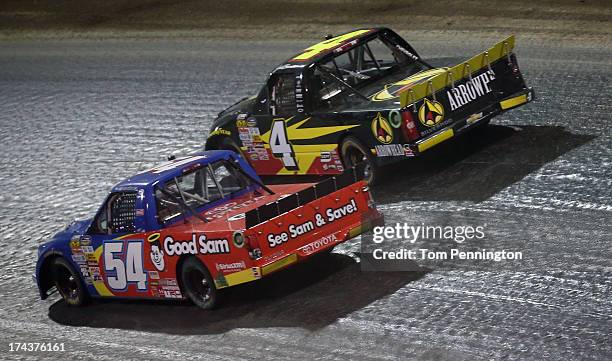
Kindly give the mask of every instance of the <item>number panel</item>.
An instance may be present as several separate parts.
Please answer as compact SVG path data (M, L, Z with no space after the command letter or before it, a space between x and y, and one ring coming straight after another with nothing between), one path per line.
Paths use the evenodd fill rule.
M289 170L297 170L299 169L293 148L288 138L285 121L282 119L275 119L272 124L270 136L270 146L274 156L282 160L284 167Z
M129 240L127 241L105 241L103 247L104 271L107 285L114 291L127 291L129 284L135 284L138 291L147 291L147 275L144 271L144 259L143 240Z

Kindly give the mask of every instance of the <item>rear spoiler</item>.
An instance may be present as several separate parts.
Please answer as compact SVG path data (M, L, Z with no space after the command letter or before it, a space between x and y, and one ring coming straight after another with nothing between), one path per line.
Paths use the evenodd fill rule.
M364 166L357 166L349 169L340 175L329 178L319 183L283 198L251 210L245 213L245 224L247 229L269 220L277 216L321 198L364 179Z
M400 90L400 102L401 108L409 106L426 97L431 96L435 98L435 93L440 90L449 86L454 86L454 83L460 81L465 78L471 78L473 74L486 67L490 68L492 63L506 56L509 64L513 63L510 56L514 47L515 41L515 37L512 35L489 49L477 55L462 63L458 64L435 76L424 82L415 85L406 90Z

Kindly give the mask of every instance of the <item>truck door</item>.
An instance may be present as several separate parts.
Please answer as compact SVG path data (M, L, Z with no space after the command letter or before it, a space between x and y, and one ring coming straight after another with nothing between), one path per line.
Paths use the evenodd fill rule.
M145 231L144 202L144 190L112 192L98 212L86 236L81 239L81 248L86 264L81 266L81 271L88 286L92 286L102 296L138 296L140 292L146 292L148 288L148 278L144 268L144 237L137 237Z
M283 174L300 174L307 170L300 167L299 155L292 143L291 134L288 130L290 126L299 122L304 119L304 98L302 83L300 74L290 73L275 73L269 79L267 84L258 97L254 114L243 121L237 123L240 139L244 148L246 148L245 154L258 173L270 175Z

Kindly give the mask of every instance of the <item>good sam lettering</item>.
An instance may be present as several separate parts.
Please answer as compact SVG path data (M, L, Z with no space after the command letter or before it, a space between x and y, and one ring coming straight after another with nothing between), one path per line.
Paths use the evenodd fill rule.
M335 221L354 213L358 210L355 200L351 199L348 203L337 208L327 208L323 214L319 213L315 213L313 220L309 220L300 224L290 224L286 232L278 234L272 233L268 234L267 239L270 247L273 248L298 237L308 233L327 224Z

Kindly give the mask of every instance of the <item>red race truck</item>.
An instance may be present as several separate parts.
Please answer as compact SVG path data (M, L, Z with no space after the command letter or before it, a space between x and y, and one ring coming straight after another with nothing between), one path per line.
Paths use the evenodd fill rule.
M114 187L93 219L74 222L39 247L35 277L42 299L48 298L50 291L57 290L69 305L81 306L91 297L190 299L205 310L218 306L221 289L259 279L321 252L329 251L335 246L383 222L383 216L377 211L366 183L355 168L316 184L293 184L265 186L244 158L231 151L208 151L177 159L129 178Z

